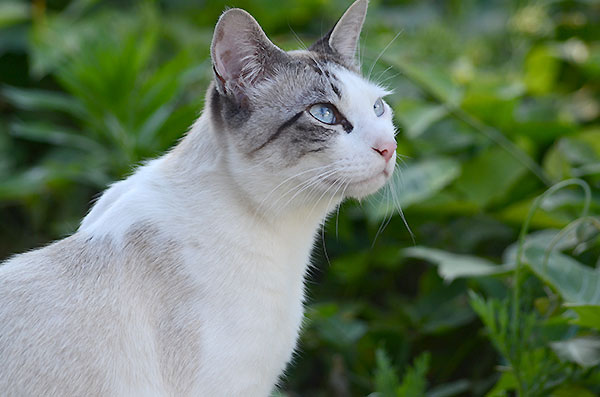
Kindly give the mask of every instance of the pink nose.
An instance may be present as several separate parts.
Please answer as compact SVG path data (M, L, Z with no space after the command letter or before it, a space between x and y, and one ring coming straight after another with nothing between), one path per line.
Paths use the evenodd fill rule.
M387 142L382 142L377 144L373 147L372 148L384 158L387 163L392 157L397 147L396 142L392 141L385 141Z

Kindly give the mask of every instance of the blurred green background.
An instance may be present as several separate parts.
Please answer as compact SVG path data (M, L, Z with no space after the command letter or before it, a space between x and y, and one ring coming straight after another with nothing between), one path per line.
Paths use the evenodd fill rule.
M387 191L361 203L347 202L327 223L314 256L317 265L309 278L307 323L297 353L277 396L600 396L600 237L600 3L596 1L399 1L371 0L359 52L365 74L395 90L388 100L395 111L400 159L395 181ZM212 75L208 50L215 21L227 5L244 8L254 15L272 40L286 50L296 48L328 31L350 3L346 1L219 1L185 0L159 1L35 0L31 2L1 0L0 11L0 259L73 233L95 197L111 182L131 174L134 165L161 154L181 137L202 109L204 92Z

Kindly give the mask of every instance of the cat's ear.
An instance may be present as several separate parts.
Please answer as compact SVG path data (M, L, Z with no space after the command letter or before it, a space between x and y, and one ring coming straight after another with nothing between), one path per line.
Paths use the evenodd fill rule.
M211 54L217 87L223 94L233 94L237 96L243 96L247 87L269 77L274 71L276 61L281 61L286 56L285 52L273 44L267 37L256 20L246 11L239 9L230 9L222 14L216 25L211 46Z
M311 51L330 53L340 57L345 61L357 67L356 52L359 38L365 18L367 12L368 0L356 0L347 10L340 19L332 30L309 48Z

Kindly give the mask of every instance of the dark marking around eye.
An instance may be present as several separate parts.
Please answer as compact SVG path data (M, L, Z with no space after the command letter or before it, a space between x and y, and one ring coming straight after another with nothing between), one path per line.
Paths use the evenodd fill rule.
M279 126L275 133L274 133L263 143L257 148L253 149L251 153L254 153L260 150L278 138L284 130L288 128L296 122L304 112L299 112Z
M345 132L349 133L353 130L353 126L352 125L346 118L342 119L340 123L344 129L345 131Z

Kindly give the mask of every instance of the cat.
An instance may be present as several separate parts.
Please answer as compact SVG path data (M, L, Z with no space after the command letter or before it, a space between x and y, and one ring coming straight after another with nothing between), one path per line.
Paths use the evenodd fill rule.
M210 49L215 77L208 88L205 109L183 140L165 155L142 166L132 175L107 189L73 235L43 248L13 257L0 266L0 395L7 396L268 396L292 357L303 318L304 280L317 230L328 214L346 197L361 198L382 188L394 171L396 152L391 108L382 99L389 92L361 76L356 51L367 8L367 0L358 0L352 4L330 32L307 49L285 52L272 43L252 16L241 9L229 9L218 19Z

